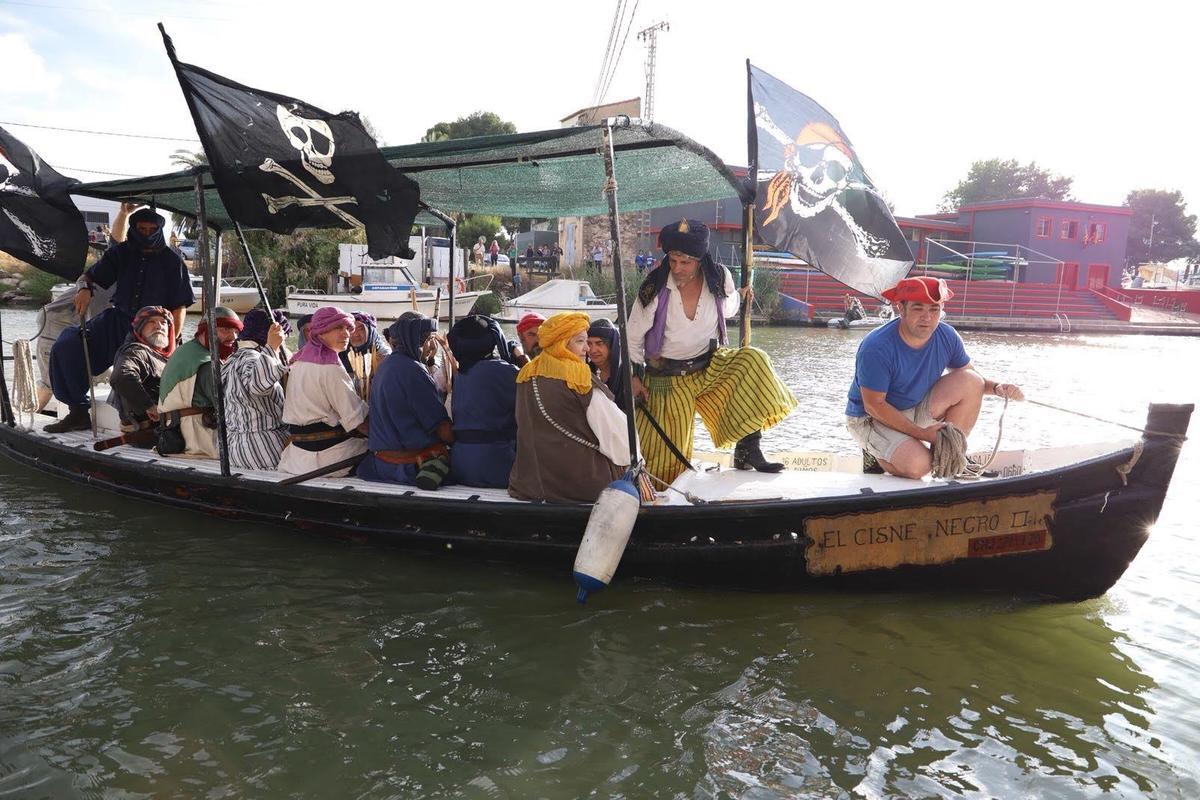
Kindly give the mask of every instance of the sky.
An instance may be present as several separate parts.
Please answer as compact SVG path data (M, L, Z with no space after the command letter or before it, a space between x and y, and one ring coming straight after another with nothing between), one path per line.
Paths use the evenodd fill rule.
M1179 189L1200 213L1200 160L1194 152L1200 126L1200 63L1194 38L1200 7L1180 2L1073 2L1058 0L998 2L674 3L664 0L627 0L632 25L605 97L610 101L643 95L645 49L636 32L663 19L671 28L659 36L655 120L684 132L735 166L746 163L745 59L816 99L840 120L868 173L900 215L932 212L975 160L996 157L1029 161L1072 178L1077 200L1120 205L1132 188ZM492 110L524 131L558 127L558 119L592 102L618 0L588 3L554 1L377 3L366 0L237 2L233 0L0 0L0 123L64 173L89 181L111 176L81 170L143 175L171 171L171 152L200 146L155 26L163 21L181 58L248 85L293 96L329 111L354 110L368 118L387 145L416 142L430 126L480 110ZM184 141L121 138L24 127L13 123L177 137Z

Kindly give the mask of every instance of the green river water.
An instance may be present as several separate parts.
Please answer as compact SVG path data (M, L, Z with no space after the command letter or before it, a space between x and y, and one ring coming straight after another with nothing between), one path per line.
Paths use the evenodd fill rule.
M982 797L1200 797L1200 716L1195 698L1198 670L1200 450L1188 443L1150 543L1106 597L1078 604L1037 604L1006 597L731 593L621 580L585 607L576 606L570 576L334 539L280 528L240 524L131 501L0 463L0 798L571 798ZM966 334L968 350L985 375L1021 384L1031 397L1140 425L1149 401L1191 402L1200 397L1196 339ZM767 437L767 449L854 450L840 422L858 333L776 328L754 333L802 402L799 411ZM1013 405L1004 419L1005 447L1115 440L1129 432L1030 406ZM5 311L4 338L30 334L33 313ZM999 403L989 400L974 442L994 441Z

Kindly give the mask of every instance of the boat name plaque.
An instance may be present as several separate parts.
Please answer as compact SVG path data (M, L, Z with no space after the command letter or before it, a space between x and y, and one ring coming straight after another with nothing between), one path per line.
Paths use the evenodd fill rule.
M942 564L959 559L997 556L1051 549L1053 542L1048 526L1053 517L1056 491L986 499L946 505L927 506L806 519L805 532L811 543L806 552L807 571L815 576L901 566Z

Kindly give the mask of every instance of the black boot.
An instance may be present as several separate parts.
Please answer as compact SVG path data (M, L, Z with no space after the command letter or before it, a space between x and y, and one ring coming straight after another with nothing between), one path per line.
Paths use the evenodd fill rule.
M72 407L67 415L56 422L45 426L44 431L50 433L59 433L82 430L87 430L91 429L90 412L87 406Z
M735 446L733 457L733 465L736 469L743 470L753 469L764 473L776 473L782 471L786 465L780 462L771 462L767 461L760 448L762 433L756 432L740 439Z

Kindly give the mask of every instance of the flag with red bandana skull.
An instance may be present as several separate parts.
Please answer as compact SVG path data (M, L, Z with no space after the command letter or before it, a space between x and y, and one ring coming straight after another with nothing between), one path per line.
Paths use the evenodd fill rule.
M881 298L883 290L894 285L913 265L911 252L884 199L867 176L849 140L834 117L812 99L748 63L750 169L756 190L754 241L773 250L790 253L854 289Z

